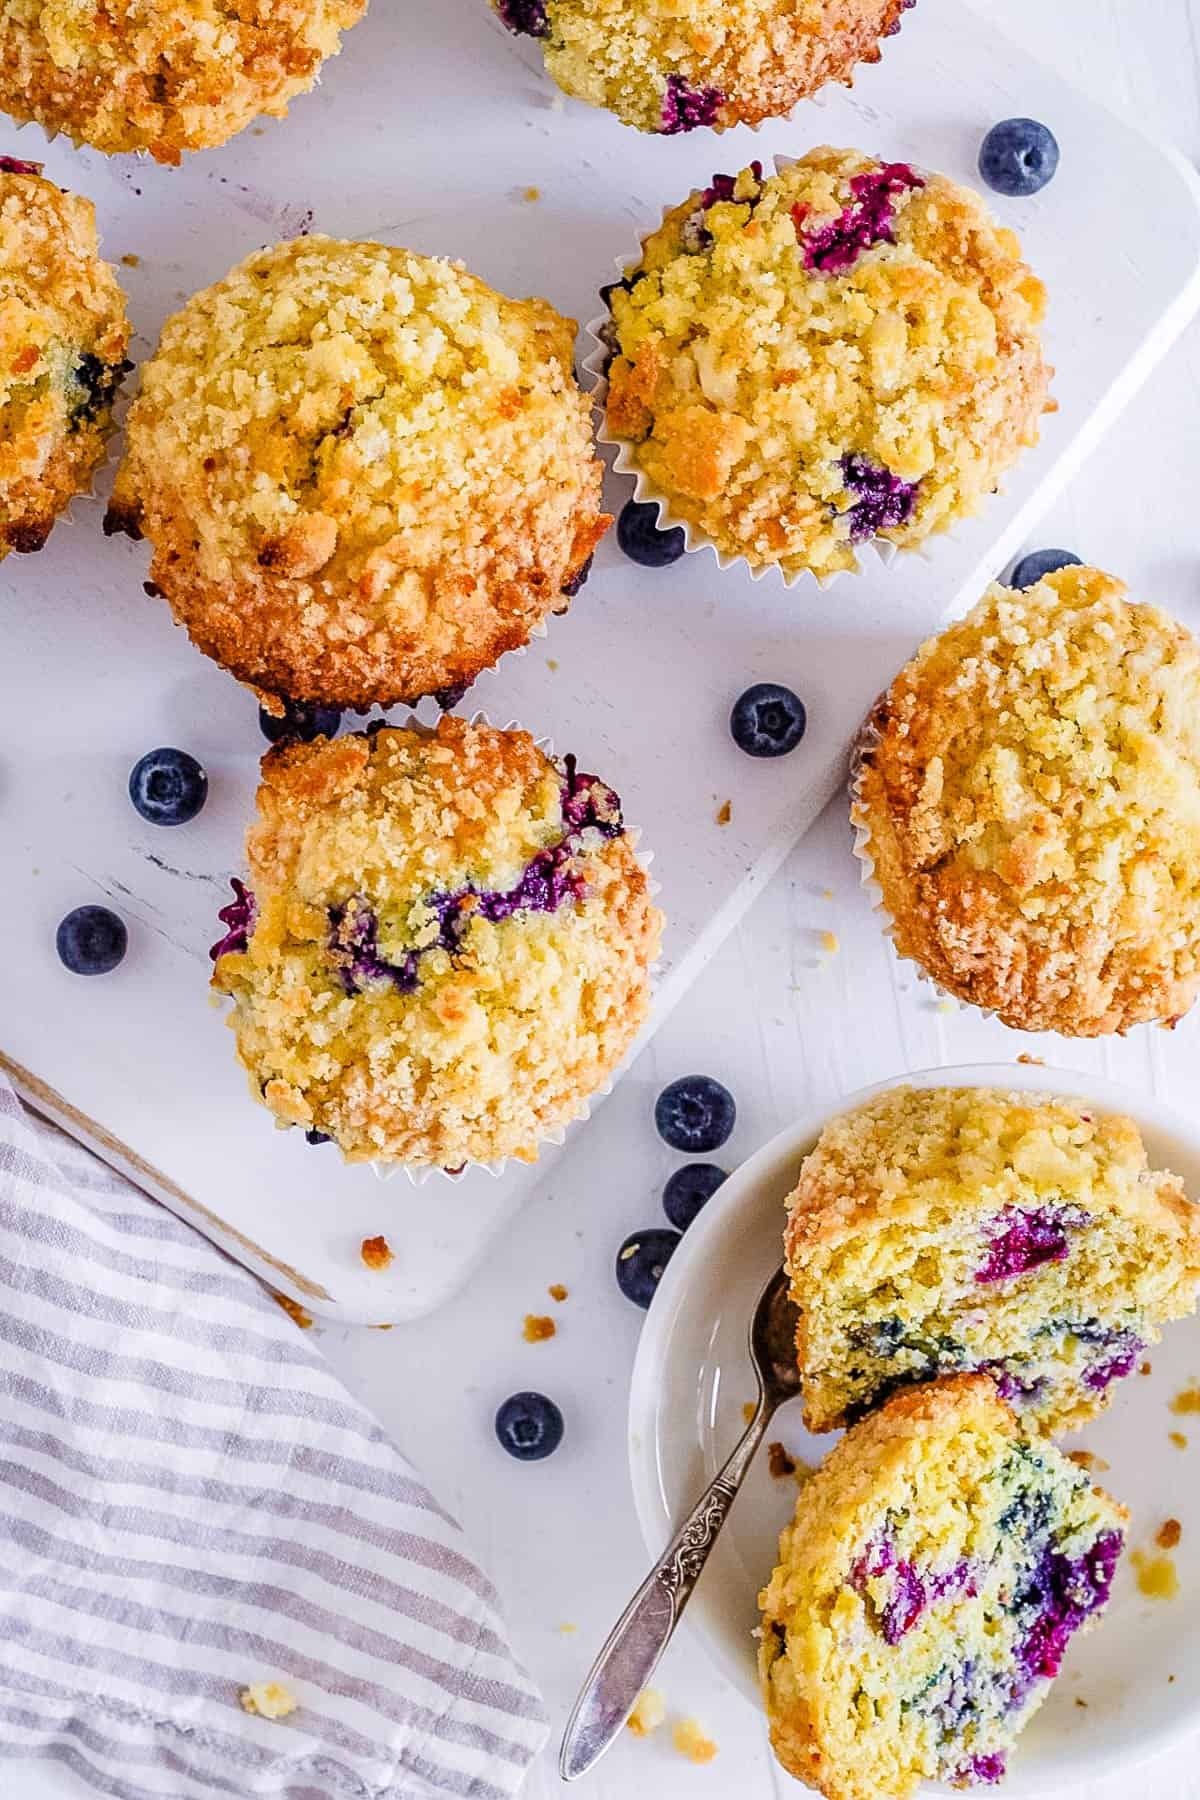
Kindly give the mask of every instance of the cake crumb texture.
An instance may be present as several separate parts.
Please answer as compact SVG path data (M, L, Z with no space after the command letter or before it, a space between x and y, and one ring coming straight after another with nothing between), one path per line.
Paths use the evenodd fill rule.
M281 1720L296 1711L299 1703L285 1684L278 1682L265 1682L248 1685L240 1694L241 1705L246 1712L271 1720Z
M361 1259L366 1266L375 1270L383 1270L390 1266L394 1259L394 1255L385 1236L381 1235L364 1239L361 1245Z
M664 1697L659 1690L648 1688L640 1693L627 1721L627 1727L635 1736L644 1737L658 1729L666 1718L666 1709Z

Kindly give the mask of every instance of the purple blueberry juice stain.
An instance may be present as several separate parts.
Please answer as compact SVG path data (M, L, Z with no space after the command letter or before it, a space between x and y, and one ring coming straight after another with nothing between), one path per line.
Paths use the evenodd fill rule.
M0 157L0 172L12 174L31 175L40 175L44 165L39 162L20 159L5 155Z
M254 894L238 878L231 878L231 885L234 891L234 899L218 911L218 919L228 927L226 934L219 942L211 947L209 954L213 961L226 954L245 951L257 917L257 905Z
M1073 1206L1049 1206L1025 1209L1008 1205L992 1220L990 1228L990 1249L985 1261L975 1273L975 1282L983 1284L1012 1278L1050 1262L1064 1260L1070 1251L1070 1232L1085 1228L1092 1220L1087 1210Z
M380 957L377 945L378 921L373 909L363 897L355 896L342 905L329 909L330 930L328 952L346 992L350 994L361 992L370 985L382 981L388 981L401 992L411 991L418 984L417 953L410 951L398 965Z
M893 529L908 523L915 508L919 483L908 483L883 466L858 453L851 453L842 458L839 465L844 485L857 496L854 503L839 516L848 521L850 542L857 543L874 537L884 530Z
M861 252L879 242L894 243L894 195L923 188L926 183L905 163L888 163L850 179L851 201L836 218L807 230L808 209L800 202L792 209L792 217L807 267L823 274L840 275L852 268Z
M1002 1781L1006 1772L1006 1757L1003 1751L980 1754L971 1758L956 1769L950 1778L956 1785L965 1786L992 1785Z
M509 30L517 34L542 39L550 35L547 0L498 0L497 10L502 21Z
M1095 1322L1072 1327L1072 1333L1083 1343L1097 1347L1104 1354L1085 1369L1083 1376L1084 1385L1093 1391L1100 1392L1117 1380L1128 1377L1145 1347L1143 1340L1132 1329L1125 1327L1106 1327Z
M897 1557L892 1539L885 1534L870 1543L851 1568L851 1583L860 1593L864 1592L868 1581L891 1575L888 1594L881 1606L872 1601L881 1633L889 1646L894 1646L914 1627L928 1607L956 1593L974 1594L977 1590L977 1579L969 1564L962 1559L944 1571L926 1570L922 1575L911 1560Z
M692 89L682 76L675 74L668 78L662 104L659 129L662 135L674 135L714 124L726 97L723 91L714 87Z
M1050 1680L1058 1674L1068 1643L1078 1628L1107 1602L1123 1542L1120 1531L1103 1532L1083 1555L1067 1558L1052 1542L1046 1544L1030 1569L1014 1607L1028 1619L1015 1651L1017 1670L1010 1706L1021 1704L1039 1680Z

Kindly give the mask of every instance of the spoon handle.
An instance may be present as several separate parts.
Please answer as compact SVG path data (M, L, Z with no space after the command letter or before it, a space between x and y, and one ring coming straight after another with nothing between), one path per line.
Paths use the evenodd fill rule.
M773 1410L761 1396L758 1409L735 1449L687 1517L622 1614L598 1656L575 1703L560 1747L559 1772L563 1781L573 1781L590 1769L619 1733L668 1644L766 1430Z

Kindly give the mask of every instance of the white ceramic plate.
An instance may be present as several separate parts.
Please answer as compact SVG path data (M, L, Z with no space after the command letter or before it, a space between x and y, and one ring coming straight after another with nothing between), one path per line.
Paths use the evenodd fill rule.
M648 1551L657 1557L672 1528L719 1466L743 1428L742 1406L756 1391L744 1340L753 1300L781 1258L782 1202L825 1122L887 1086L990 1086L1082 1096L1094 1108L1127 1113L1140 1125L1152 1165L1174 1168L1192 1196L1200 1196L1200 1130L1155 1101L1090 1075L1008 1063L946 1068L909 1075L856 1094L782 1132L729 1178L691 1227L669 1265L644 1327L633 1374L629 1418L629 1454L635 1501ZM1088 1448L1112 1464L1098 1479L1131 1509L1128 1549L1151 1548L1154 1534L1169 1516L1182 1523L1182 1541L1173 1555L1181 1586L1174 1600L1150 1600L1139 1593L1128 1554L1122 1560L1106 1621L1072 1648L1058 1684L1022 1739L1003 1790L1009 1800L1053 1793L1150 1756L1200 1724L1200 1421L1172 1415L1168 1403L1180 1388L1200 1377L1200 1324L1191 1319L1171 1327L1150 1354L1152 1373L1123 1382L1109 1411L1066 1445ZM757 1591L771 1573L779 1530L791 1512L794 1484L769 1476L765 1454L751 1472L685 1617L723 1673L757 1707L759 1700L754 1664ZM834 1440L807 1435L795 1401L778 1415L770 1434L807 1463L816 1464ZM1183 1451L1170 1442L1170 1430L1182 1430L1191 1441Z

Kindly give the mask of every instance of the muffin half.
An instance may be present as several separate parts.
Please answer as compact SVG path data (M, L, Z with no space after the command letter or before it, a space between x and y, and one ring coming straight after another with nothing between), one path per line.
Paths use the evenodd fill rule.
M573 380L573 325L541 300L507 300L456 264L380 245L312 236L257 252L168 321L133 406L107 525L151 540L151 578L199 647L264 696L365 708L462 688L569 602L609 521L600 506L602 468L594 453L589 404Z

